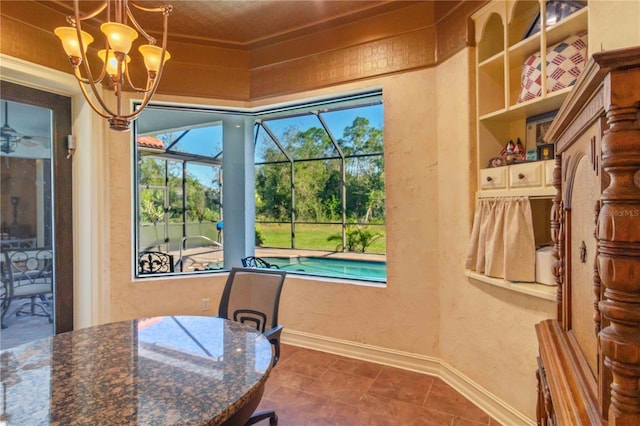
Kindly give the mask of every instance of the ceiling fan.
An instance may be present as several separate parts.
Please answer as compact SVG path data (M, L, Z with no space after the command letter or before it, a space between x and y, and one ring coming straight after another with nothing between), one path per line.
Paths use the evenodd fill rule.
M4 123L0 129L0 150L6 154L10 154L15 151L19 143L22 143L26 146L32 147L38 144L44 147L48 147L49 139L41 137L25 135L17 131L9 125L8 118L8 102L4 100Z

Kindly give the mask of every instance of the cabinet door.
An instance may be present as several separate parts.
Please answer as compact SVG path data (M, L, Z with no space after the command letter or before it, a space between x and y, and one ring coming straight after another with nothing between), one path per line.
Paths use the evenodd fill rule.
M592 373L597 374L597 338L593 319L595 298L593 281L596 246L596 240L594 236L594 208L600 196L593 190L596 185L595 176L587 157L582 157L579 161L575 170L571 203L571 216L570 255L569 259L571 279L570 301L571 309L571 329L587 361Z
M599 289L595 284L597 245L595 235L595 218L600 196L600 175L597 151L597 125L579 139L573 147L563 154L566 166L565 207L567 211L568 226L567 245L567 276L565 281L568 285L565 301L565 306L569 313L569 324L566 324L581 350L592 373L597 377L598 349L595 315L595 307L599 298Z

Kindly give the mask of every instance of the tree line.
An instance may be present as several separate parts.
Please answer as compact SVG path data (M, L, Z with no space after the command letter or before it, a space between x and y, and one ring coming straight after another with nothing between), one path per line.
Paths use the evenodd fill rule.
M263 144L264 150L260 154L264 161L256 166L256 216L259 221L288 222L292 219L291 211L295 211L296 221L318 223L340 222L342 218L342 165L339 154L325 131L319 127L312 127L303 131L294 126L286 130L280 142L289 155L296 160L293 166L293 182L291 164L285 160L276 144ZM183 168L183 161L167 160L150 156L142 156L139 163L140 204L141 223L156 223L164 220L166 197L168 208L167 212L170 222L183 222L183 212L187 222L202 221L216 221L220 219L221 185L213 166L211 182L203 182L193 173ZM350 126L346 126L338 144L346 160L344 165L346 198L346 217L348 223L358 224L367 223L383 224L385 219L384 163L383 156L383 130L371 125L367 118L357 116ZM182 179L184 173L186 198L184 207ZM292 206L292 181L295 189L295 206Z
M342 164L337 151L326 132L317 126L303 131L291 126L284 133L280 143L294 160L293 183L296 221L317 223L340 222L342 218ZM345 127L342 138L338 139L338 144L345 158L346 217L349 223L384 223L384 208L385 200L384 183L383 130L371 125L367 118L357 117L350 126ZM291 167L275 144L266 144L261 156L265 161L256 168L256 214L258 220L265 221L286 222L291 220L292 202L292 184Z

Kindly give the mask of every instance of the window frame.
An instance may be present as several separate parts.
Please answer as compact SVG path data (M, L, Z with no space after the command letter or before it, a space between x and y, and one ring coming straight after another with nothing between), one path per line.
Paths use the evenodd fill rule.
M186 107L166 104L158 105L150 105L146 108L158 108L170 110L195 111L216 114L250 117L259 127L262 123L272 121L284 116L292 116L321 108L333 111L377 104L382 105L382 93L381 88L369 91L306 102L302 101L283 106L269 106L253 110L232 109L224 110L214 107ZM381 123L379 130L381 134L381 151L373 153L350 154L346 155L341 151L341 146L332 134L329 126L319 113L315 113L329 137L334 149L339 155L315 161L324 161L331 159L341 161L342 171L341 193L342 199L341 220L337 222L318 222L329 225L339 225L341 229L343 250L346 245L346 227L364 225L360 222L348 222L345 200L346 186L344 168L347 161L354 158L379 157L382 164L383 201L386 197L384 179L384 112L382 112ZM133 214L134 240L133 247L134 279L143 279L159 276L138 273L137 261L140 251L139 247L141 230L140 201L141 189L138 163L142 157L137 143L138 127L136 120L133 133L134 169L133 177L134 189L134 210ZM292 273L315 278L354 282L368 282L373 285L386 283L386 273L384 279L365 277L348 277L309 273L293 270ZM164 277L178 277L196 274L222 272L228 271L229 267L225 264L221 270L215 270L174 272L160 275ZM256 153L253 152L254 162L245 164L245 169L251 168L255 175L257 167L267 164L256 161ZM386 239L386 221L383 202L383 220L378 226L383 226L383 235ZM257 140L258 132L254 131L254 140L249 142L245 136L244 144L252 143L254 151ZM292 220L292 242L295 249L295 216ZM247 193L256 193L257 184L254 180L252 188L245 186ZM260 222L254 214L253 221L254 230ZM294 160L292 164L301 161L314 161L313 159ZM303 225L317 222L297 222ZM181 179L186 180L185 171ZM386 247L384 251L386 263ZM187 195L183 192L183 198Z

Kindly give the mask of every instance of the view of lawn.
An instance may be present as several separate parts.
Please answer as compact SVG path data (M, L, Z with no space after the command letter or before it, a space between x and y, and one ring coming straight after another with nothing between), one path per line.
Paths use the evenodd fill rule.
M329 236L336 234L340 234L340 225L306 224L296 224L296 249L327 251L335 251L338 245L338 241L328 241ZM256 223L256 227L263 240L262 247L275 248L291 248L291 224ZM382 235L366 248L366 253L377 254L386 254L386 238L384 226L368 226L363 228Z

